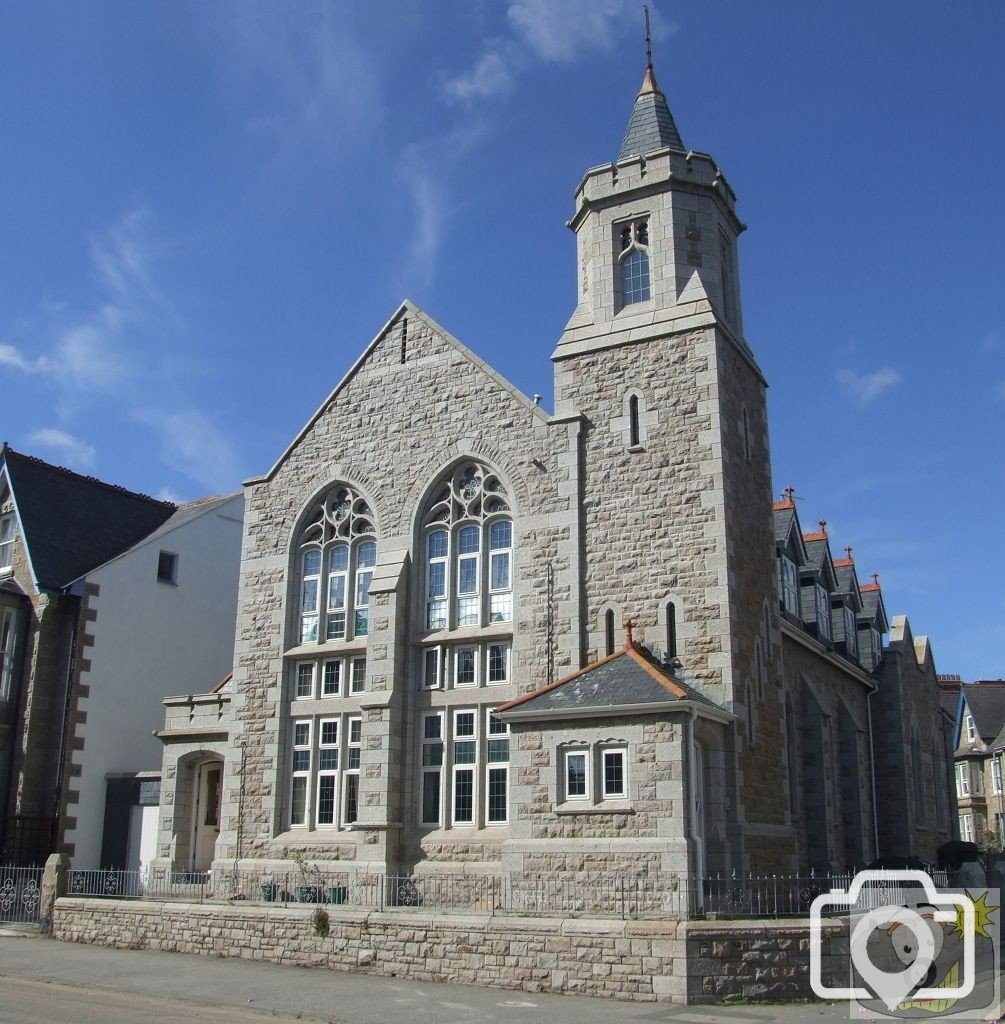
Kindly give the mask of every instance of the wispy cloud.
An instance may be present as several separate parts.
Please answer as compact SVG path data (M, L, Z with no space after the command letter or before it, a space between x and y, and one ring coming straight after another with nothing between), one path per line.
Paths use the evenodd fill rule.
M153 429L159 440L159 456L166 465L198 482L212 491L232 490L239 480L238 461L233 444L208 415L197 409L162 411L139 409L133 411L133 419Z
M445 81L444 90L449 99L464 102L491 99L505 95L512 90L514 82L510 65L500 52L487 52L482 54L471 69Z
M859 374L855 370L847 369L839 371L836 376L839 384L848 395L859 404L865 406L874 401L887 391L901 382L902 376L899 371L892 368L883 368L871 373Z
M0 366L7 366L28 373L52 373L52 362L47 356L28 357L15 346L8 344L0 344Z
M96 456L96 450L93 445L57 428L48 427L33 431L28 437L29 443L35 447L55 451L61 462L74 469L80 470L93 468Z

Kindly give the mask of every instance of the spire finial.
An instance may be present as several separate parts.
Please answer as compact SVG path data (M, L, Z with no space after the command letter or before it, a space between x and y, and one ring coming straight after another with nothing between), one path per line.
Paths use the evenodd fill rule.
M647 67L651 70L653 66L652 55L650 21L648 5L643 5L646 40L647 62Z
M846 557L850 562L852 559L852 555L853 549L851 546L847 546L843 549L845 550Z

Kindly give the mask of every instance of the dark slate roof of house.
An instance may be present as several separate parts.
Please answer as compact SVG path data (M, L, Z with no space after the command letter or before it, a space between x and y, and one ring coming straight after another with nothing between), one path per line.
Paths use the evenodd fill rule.
M722 709L699 692L675 678L642 647L636 644L625 648L550 685L524 695L497 708L496 713L515 712L553 713L557 719L567 712L610 709L612 713L625 713L635 707L665 704L669 711L676 702L692 701L708 708Z
M673 119L665 96L656 82L651 64L646 71L641 89L637 96L618 158L619 162L631 157L644 156L654 151L669 147L681 150L685 149Z
M973 716L978 735L985 744L992 745L1005 726L1005 681L983 681L967 685L961 689L970 712Z
M788 538L792 524L796 517L795 506L790 502L777 502L773 507L774 535L777 544L784 544Z
M860 586L860 593L862 601L862 612L865 617L876 623L883 632L887 631L888 623L879 583L875 582Z
M61 589L128 548L155 530L175 512L176 506L44 462L37 458L21 454L4 445L0 450L16 505L23 537L39 587L45 589Z

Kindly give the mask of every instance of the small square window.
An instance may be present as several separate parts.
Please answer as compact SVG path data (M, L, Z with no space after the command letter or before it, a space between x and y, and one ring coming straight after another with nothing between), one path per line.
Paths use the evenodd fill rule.
M589 800L588 767L588 751L568 751L565 756L565 800Z
M314 673L315 667L313 662L303 662L296 665L295 699L309 699L313 698L314 690Z
M603 752L602 765L602 793L604 799L623 798L627 795L626 764L625 751L621 749L608 749Z
M362 693L365 689L366 667L366 658L354 658L352 661L352 666L350 687L351 693Z
M457 648L455 652L455 675L454 684L459 687L477 685L477 649L472 646L463 646Z
M159 582L171 584L177 584L178 555L170 552L162 551L158 555L157 578Z

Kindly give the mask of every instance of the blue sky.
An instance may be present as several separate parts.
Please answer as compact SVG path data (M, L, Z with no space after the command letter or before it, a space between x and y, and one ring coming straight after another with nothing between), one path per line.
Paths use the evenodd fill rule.
M640 4L623 0L422 0L268 3L19 0L0 9L0 190L0 381L4 397L0 433L18 449L138 490L179 500L227 490L268 468L404 297L412 299L527 393L552 397L550 354L576 299L571 195L585 168L615 158L644 67ZM775 487L795 486L804 528L826 517L836 555L852 544L861 580L879 571L890 614L908 613L915 633L931 635L938 669L972 678L1005 676L1001 458L1005 401L1002 196L1005 6L999 2L667 3L654 14L656 70L686 144L714 155L739 196L741 280L747 336L768 378Z

